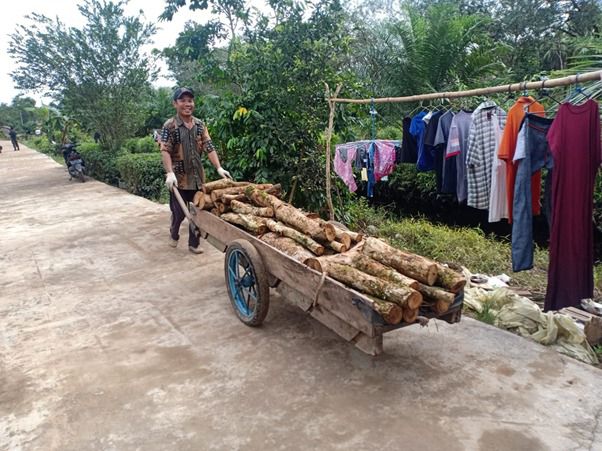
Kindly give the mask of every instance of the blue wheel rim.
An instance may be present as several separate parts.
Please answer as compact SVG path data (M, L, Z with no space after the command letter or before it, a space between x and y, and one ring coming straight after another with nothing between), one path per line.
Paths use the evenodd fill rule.
M228 264L228 281L232 298L237 309L243 317L252 318L258 306L258 291L254 269L252 264L247 255L235 248L229 255Z

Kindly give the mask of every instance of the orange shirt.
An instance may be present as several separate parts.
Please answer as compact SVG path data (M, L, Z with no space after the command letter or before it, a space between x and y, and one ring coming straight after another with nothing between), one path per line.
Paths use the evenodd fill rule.
M531 97L520 97L508 112L507 120L500 146L498 153L498 157L506 162L506 186L508 201L508 221L512 224L513 216L513 207L514 187L519 161L515 163L513 161L520 126L525 113L524 107L535 100ZM532 209L533 215L540 215L541 169L532 175L531 185L532 193ZM544 111L544 106L536 102L529 106L529 113L536 113Z

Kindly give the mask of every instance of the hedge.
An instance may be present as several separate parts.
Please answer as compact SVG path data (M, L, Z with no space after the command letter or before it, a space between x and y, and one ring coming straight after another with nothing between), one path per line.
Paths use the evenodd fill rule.
M155 141L152 136L147 136L142 138L130 138L125 141L123 146L126 151L133 154L138 153L158 153L158 145Z
M120 177L116 162L119 156L123 154L122 152L112 152L102 149L100 144L89 142L83 142L77 148L84 159L90 175L100 181L117 186Z
M117 168L121 176L121 180L125 183L129 192L153 200L158 200L162 197L162 193L164 186L164 170L162 166L161 155L158 151L153 153L127 154L120 156L117 160Z

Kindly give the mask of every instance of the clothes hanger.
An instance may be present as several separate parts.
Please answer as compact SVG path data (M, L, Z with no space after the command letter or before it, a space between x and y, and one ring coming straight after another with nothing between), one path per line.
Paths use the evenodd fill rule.
M545 79L543 80L542 81L541 91L541 96L538 98L534 98L534 100L524 106L525 112L529 113L529 109L531 105L538 102L544 97L548 97L559 105L562 103L556 99L549 94L549 90L545 89L545 85L546 79Z
M570 99L576 94L580 94L584 96L584 97L588 99L591 97L585 93L579 86L579 82L578 79L580 74L576 74L575 82L575 86L574 90L571 91L565 100L565 102L569 102Z

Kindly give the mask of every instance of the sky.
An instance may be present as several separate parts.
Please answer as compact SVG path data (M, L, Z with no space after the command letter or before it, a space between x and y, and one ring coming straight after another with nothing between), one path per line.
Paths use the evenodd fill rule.
M30 92L21 92L14 88L10 74L18 66L7 52L11 34L16 31L17 24L27 24L24 16L34 12L45 15L54 19L58 15L60 20L68 26L81 27L85 21L78 11L77 4L83 4L83 0L29 0L21 1L2 2L2 26L0 30L0 102L8 103L17 95L21 93L36 99L39 106L42 99L49 103L49 98L43 99L41 95ZM186 7L175 14L171 22L161 22L156 24L160 29L154 37L154 43L150 43L145 50L149 51L155 48L162 49L175 43L175 39L187 21L191 20L201 23L205 23L211 15L206 11L196 11L192 12ZM126 14L137 16L142 11L146 22L158 22L158 18L164 8L165 0L130 0L125 9ZM155 86L172 86L174 82L168 78L169 74L166 68L161 67L160 78L155 82Z

